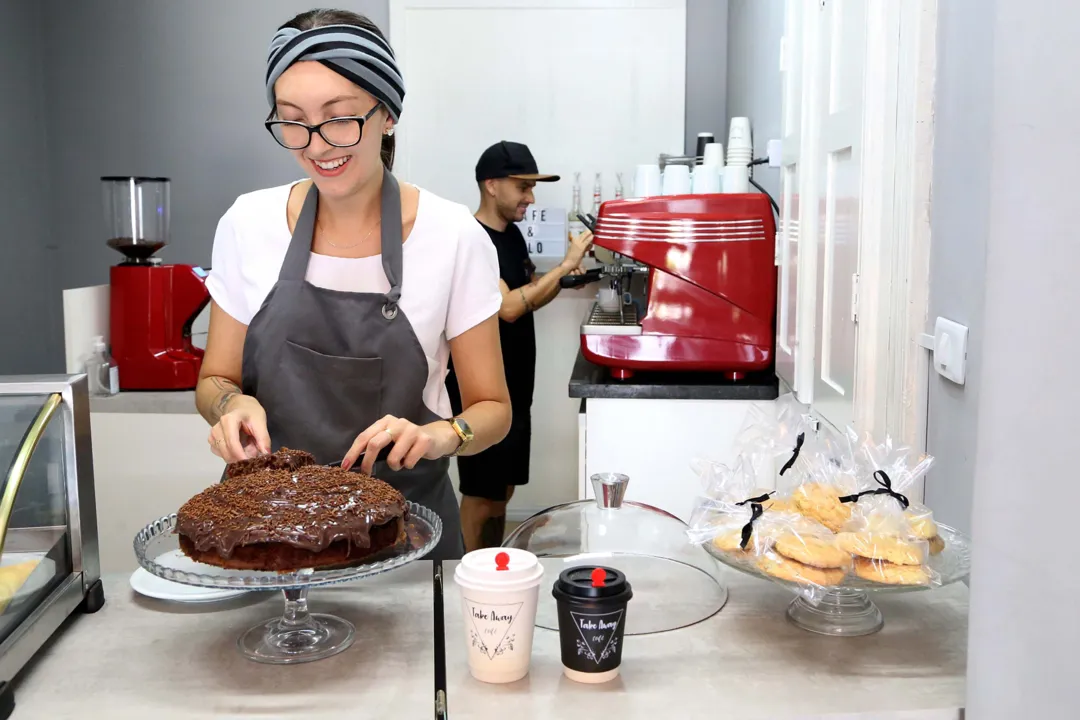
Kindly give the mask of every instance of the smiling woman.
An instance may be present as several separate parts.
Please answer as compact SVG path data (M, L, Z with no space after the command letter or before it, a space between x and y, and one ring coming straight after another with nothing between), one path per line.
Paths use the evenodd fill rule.
M342 11L315 10L298 16L281 27L270 44L265 88L272 109L266 125L276 142L292 154L309 179L240 196L218 224L208 285L213 301L208 341L197 396L198 409L211 425L210 450L230 463L286 446L311 452L319 463L341 462L343 468L357 467L392 484L410 500L435 510L442 518L445 532L433 558L460 557L462 547L457 506L447 473L449 455L476 453L504 438L510 424L510 406L501 360L497 320L501 299L495 250L468 209L396 180L392 174L394 126L400 116L405 90L392 50L379 29L362 16ZM462 395L462 413L453 417L443 380L452 355ZM385 462L376 462L380 449L394 445Z

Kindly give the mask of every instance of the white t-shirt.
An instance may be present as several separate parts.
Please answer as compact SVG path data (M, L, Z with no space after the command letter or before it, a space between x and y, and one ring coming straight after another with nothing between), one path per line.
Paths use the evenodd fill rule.
M399 309L408 318L428 361L428 377L423 397L425 406L442 418L452 414L444 384L449 356L448 341L496 314L501 304L497 252L486 232L465 207L421 190L415 223L403 247L403 276ZM287 204L292 184L241 195L219 221L214 241L211 270L206 282L210 295L223 311L248 326L277 281L291 237L287 219ZM340 291L386 293L390 286L382 266L381 255L357 259L333 257L311 253L306 278L314 286Z

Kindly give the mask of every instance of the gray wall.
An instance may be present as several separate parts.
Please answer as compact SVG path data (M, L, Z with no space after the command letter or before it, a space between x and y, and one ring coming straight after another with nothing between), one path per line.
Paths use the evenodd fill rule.
M160 254L165 261L208 265L217 221L237 194L291 180L299 173L290 157L276 148L260 126L267 110L262 88L266 44L274 29L287 18L312 6L310 0L195 0L150 3L137 0L95 0L87 2L0 0L0 83L14 83L10 95L32 110L3 117L20 123L17 143L6 130L0 136L5 155L0 182L18 187L24 198L7 193L0 200L0 216L14 231L3 239L6 246L14 235L25 240L17 256L28 270L17 272L15 285L6 282L0 314L0 337L31 337L37 340L0 356L0 369L63 370L61 289L104 283L118 256L105 246L99 176L104 175L166 175L172 178L172 244ZM691 148L698 132L707 130L726 137L726 0L687 0L687 146ZM365 13L385 29L389 27L389 0L339 0L332 5ZM24 71L35 47L55 48L45 59L44 70Z
M41 64L30 60L41 56L43 31L40 6L33 2L2 0L0 4L0 102L5 110L0 117L0 251L4 256L0 268L0 375L34 373L62 361L61 308L57 270L63 259L49 233L49 220L59 209L49 193L45 123L46 111Z
M267 112L263 83L266 46L276 27L295 14L313 7L311 0L187 0L180 2L143 2L136 0L98 0L76 3L52 0L45 4L49 46L58 51L49 57L47 87L50 104L49 138L53 165L64 170L53 173L53 193L64 201L64 211L56 216L52 233L63 246L62 288L107 283L108 269L120 257L105 245L99 176L104 175L165 175L171 178L172 244L159 254L165 261L209 265L214 230L221 215L240 193L291 181L299 172L292 158L276 146L261 126ZM367 14L384 29L388 27L388 0L339 0L332 5Z
M990 107L993 101L994 17L985 0L952 0L939 4L938 22L934 168L932 179L930 285L929 318L942 316L970 327L966 384L961 387L931 372L926 449L938 459L926 483L926 499L941 521L969 532L975 471L976 425L983 366L985 271L992 170Z
M697 134L701 132L712 132L718 140L726 143L727 129L727 70L728 0L686 0L687 39L685 124L686 140L684 151L689 154L695 151Z
M991 130L983 151L989 154L987 203L971 210L986 217L985 292L982 326L981 392L978 405L973 517L974 566L972 571L968 685L968 716L976 720L1030 718L1071 720L1080 716L1076 674L1080 627L1076 614L1078 561L1073 544L1080 501L1075 455L1080 395L1074 385L1080 346L1076 310L1080 305L1080 251L1076 223L1076 169L1080 164L1080 137L1076 132L1080 95L1073 78L1080 56L1075 30L1080 24L1080 3L970 3L962 22L965 34L986 20L992 23L993 53L986 64L973 70L980 83L991 77L989 103L972 109L972 114L986 112ZM966 170L972 180L981 172L977 165Z
M779 66L781 41L784 30L784 3L777 0L728 0L727 84L727 118L744 116L750 118L753 133L755 157L763 157L766 153L767 140L781 138L781 118L782 90ZM754 168L754 179L779 202L779 170L766 167Z

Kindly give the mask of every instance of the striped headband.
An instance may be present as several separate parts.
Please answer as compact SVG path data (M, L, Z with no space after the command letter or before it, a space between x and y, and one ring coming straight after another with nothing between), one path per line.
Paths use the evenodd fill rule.
M274 83L293 63L304 60L315 60L349 80L370 94L386 107L395 120L399 120L405 93L403 81L392 50L387 42L374 31L351 25L330 25L302 31L291 28L283 28L277 32L270 44L266 77L267 99L271 106L275 105Z

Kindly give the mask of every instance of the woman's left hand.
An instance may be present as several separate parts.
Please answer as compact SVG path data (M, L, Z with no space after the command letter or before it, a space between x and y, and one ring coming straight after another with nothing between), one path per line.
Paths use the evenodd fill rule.
M361 471L370 475L379 452L388 445L394 445L386 461L390 469L397 471L403 468L413 468L421 458L436 459L453 453L460 441L459 437L449 423L439 422L419 426L405 419L387 415L362 432L355 440L342 461L341 468L350 469L363 452Z

